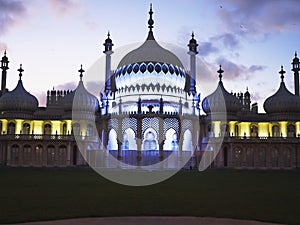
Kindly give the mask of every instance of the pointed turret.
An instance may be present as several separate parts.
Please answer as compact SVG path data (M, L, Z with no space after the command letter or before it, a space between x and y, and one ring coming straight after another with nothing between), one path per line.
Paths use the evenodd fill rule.
M112 47L114 45L110 37L110 33L108 31L107 38L104 43L105 50L103 52L106 56L106 62L105 79L105 92L108 92L113 90L112 83L113 85L112 79L113 79L111 75L111 55L113 54Z
M292 64L292 70L294 73L294 83L295 95L298 95L299 97L299 79L300 63L299 58L297 56L297 52L295 52L295 56L291 64Z
M5 49L4 56L2 57L1 64L2 74L1 87L1 91L0 96L4 94L7 91L6 86L7 70L9 69L8 64L9 63L8 58L6 55L6 51Z
M188 53L190 56L190 75L189 79L186 80L186 91L188 91L190 93L196 93L196 55L198 54L197 47L198 46L197 42L194 38L194 32L192 32L191 38L188 45L187 46L189 47L189 51Z

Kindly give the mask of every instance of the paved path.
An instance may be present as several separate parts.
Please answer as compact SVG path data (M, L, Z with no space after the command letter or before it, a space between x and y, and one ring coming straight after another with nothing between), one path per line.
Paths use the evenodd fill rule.
M184 224L193 225L279 225L279 224L259 222L257 221L252 221L232 219L219 218L199 217L105 217L101 218L93 218L71 219L61 220L40 222L20 223L14 225L186 225Z

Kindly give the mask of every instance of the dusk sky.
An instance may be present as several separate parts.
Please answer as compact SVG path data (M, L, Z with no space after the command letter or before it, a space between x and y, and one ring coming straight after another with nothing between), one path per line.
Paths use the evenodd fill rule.
M252 102L259 102L259 112L263 112L263 101L278 89L280 81L279 69L282 64L287 72L285 78L286 84L289 90L294 93L293 75L291 71L291 63L295 51L300 51L300 0L160 0L147 1L143 0L110 1L94 0L44 0L40 1L32 0L21 1L9 0L0 0L0 46L1 58L5 49L10 60L7 82L7 87L11 90L16 86L18 78L17 70L22 62L24 71L23 80L25 88L39 99L40 106L45 105L46 91L53 88L58 89L74 89L79 81L78 69L82 63L84 68L89 71L84 77L85 84L88 90L98 97L103 83L105 67L103 63L98 63L96 67L94 62L104 60L103 45L109 29L114 45L114 53L112 57L112 69L115 69L123 55L146 40L149 5L153 2L154 36L159 43L175 52L189 71L187 46L192 30L199 45L199 53L197 61L197 79L202 99L216 88L218 77L218 65L222 63L224 87L230 92L246 91L247 86L252 96Z

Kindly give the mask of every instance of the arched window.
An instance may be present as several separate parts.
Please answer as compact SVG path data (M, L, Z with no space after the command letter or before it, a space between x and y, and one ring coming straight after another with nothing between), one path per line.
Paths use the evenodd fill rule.
M175 130L176 129L171 128L167 130L165 136L165 140L163 148L164 150L168 150L177 151L178 149L178 141L177 134Z
M254 149L251 147L250 147L246 149L246 167L250 167L253 168L254 166Z
M47 147L47 164L50 165L55 165L56 163L56 156L55 147L52 145L51 145Z
M61 145L58 150L58 165L66 165L66 157L67 149L65 145Z
M279 166L279 153L278 149L271 149L271 163L272 167L276 168L277 167Z
M266 167L266 150L263 148L259 148L257 154L258 152L258 157L257 166L260 167Z
M87 136L93 136L93 132L94 128L93 130L93 125L89 124L87 126Z
M242 150L239 148L235 148L233 151L233 163L235 167L241 167L242 165Z
M22 129L22 134L30 134L30 125L28 123L24 123Z
M108 141L108 150L117 150L118 148L117 138L117 134L115 130L113 129L112 128L109 132Z
M221 127L222 136L227 137L229 136L229 126L226 124L222 124Z
M239 129L238 125L235 125L235 136L238 137L239 135Z
M19 163L19 146L17 145L13 145L11 148L11 164L16 165Z
M272 125L272 137L280 137L280 130L278 125L274 125L273 127Z
M23 149L23 163L24 165L28 165L31 164L31 154L32 156L31 146L29 145L25 145Z
M8 134L15 134L15 123L11 122L9 122L8 125Z
M145 150L157 150L157 144L156 140L155 135L152 131L148 131L145 135L145 138L143 148Z
M251 137L258 137L258 127L255 125L251 125L250 129L250 133Z
M296 130L295 125L291 124L290 123L287 127L288 135L288 137L296 137Z
M63 130L62 134L64 135L67 135L67 125L65 122L62 127L62 132Z
M186 130L183 135L182 150L185 151L191 151L193 152L194 150L192 140L192 134L190 130Z
M51 124L45 124L44 127L44 134L46 135L50 135L51 133Z
M41 145L36 145L35 148L35 164L38 165L42 165L43 155L43 146Z
M73 130L72 130L74 135L80 135L80 124L78 123L74 123L72 126Z
M283 161L283 167L287 168L291 167L291 152L289 148L285 148L285 150L284 148L282 153Z

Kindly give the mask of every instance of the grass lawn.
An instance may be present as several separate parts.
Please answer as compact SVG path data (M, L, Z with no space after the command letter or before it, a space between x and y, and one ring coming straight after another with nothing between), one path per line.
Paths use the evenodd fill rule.
M300 224L300 171L272 171L228 170L208 170L204 172L192 171L181 171L175 176L162 183L144 187L130 187L113 183L103 178L88 168L16 168L0 167L0 223L11 223L27 221L46 220L66 218L106 216L145 216L149 215L180 216L202 216L236 218L292 224Z

